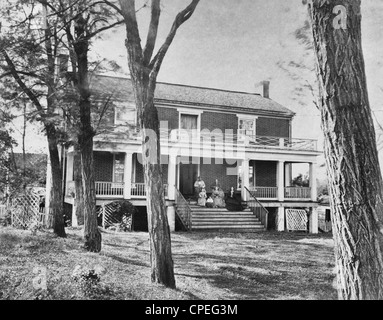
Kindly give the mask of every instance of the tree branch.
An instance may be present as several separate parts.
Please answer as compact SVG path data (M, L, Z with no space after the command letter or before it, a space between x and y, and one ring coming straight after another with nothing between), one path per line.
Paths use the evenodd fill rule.
M99 28L99 29L93 32L88 34L87 38L89 39L102 32L110 29L116 26L124 23L125 21L126 20L121 20L107 26Z
M15 67L16 72L19 74L31 77L44 81L44 79L36 74L31 72L27 72L18 70L17 71ZM9 71L0 75L0 79L9 76L14 74L10 71Z
M185 9L178 13L173 24L169 33L164 43L159 50L156 55L150 63L149 68L151 69L150 76L150 85L151 87L155 86L156 79L160 68L164 58L174 38L179 27L192 16L200 0L193 0Z
M4 49L1 52L9 67L11 73L14 78L22 90L29 98L39 111L43 111L43 108L35 94L31 91L20 77L12 61Z
M104 3L116 10L122 17L123 15L123 13L121 9L116 5L109 1L105 0L104 1Z
M152 0L151 9L151 19L148 32L146 44L144 50L143 57L144 55L143 63L145 67L150 63L155 45L156 42L158 29L161 10L160 7L160 0Z
M128 42L132 42L140 51L142 55L142 52L141 41L139 33L137 21L135 7L135 0L119 0L119 1L121 8L122 14L124 18L126 26L127 40Z

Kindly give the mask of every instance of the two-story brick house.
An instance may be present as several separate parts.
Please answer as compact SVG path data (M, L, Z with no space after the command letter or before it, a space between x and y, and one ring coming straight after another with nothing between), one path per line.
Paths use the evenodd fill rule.
M229 193L232 187L241 197L244 202L258 201L278 218L277 229L284 230L284 209L289 208L309 208L311 212L311 232L317 232L315 209L317 205L315 168L317 155L316 141L311 140L295 139L291 137L291 127L294 113L268 97L268 82L264 82L264 96L257 94L164 83L157 83L155 102L161 124L161 144L162 164L168 211L177 213L177 202L187 200L193 193L193 185L198 176L202 178L209 194L211 186L218 183L225 193ZM94 97L111 96L107 122L110 127L94 138L94 152L97 205L116 199L129 199L136 207L146 207L146 195L141 158L140 136L135 128L137 119L132 86L130 79L96 75L92 79L92 89ZM291 187L291 167L293 163L308 163L310 167L310 187ZM73 153L70 148L67 152L66 171L66 203L73 203ZM193 220L193 212L197 226L197 217L202 212L196 212L196 208L192 208L189 219ZM246 222L245 213L241 216L231 216L232 221L240 217L244 219L242 225ZM213 217L212 211L206 211L205 216ZM227 220L225 224L236 224ZM223 209L214 211L220 214Z

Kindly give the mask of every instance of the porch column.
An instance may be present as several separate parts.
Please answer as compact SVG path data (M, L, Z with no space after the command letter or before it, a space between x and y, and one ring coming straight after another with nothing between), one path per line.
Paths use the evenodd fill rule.
M309 166L309 183L311 190L311 201L317 202L317 192L316 173L316 163L310 163Z
M73 181L73 152L68 152L67 155L66 172L66 192L67 190L67 184L69 181Z
M78 227L78 221L76 213L76 208L75 201L73 201L72 210L72 227Z
M175 196L176 176L176 162L177 156L172 154L169 156L168 173L168 199L171 200L175 200Z
M249 188L249 159L244 159L242 162L242 199L245 201L249 200L248 199L248 193L244 187Z
M283 231L285 230L284 225L285 227L285 208L283 207L278 207L277 210L276 226L276 230L279 231Z
M310 207L309 220L309 233L314 234L318 234L318 214L317 209L316 207L312 207L311 209Z
M285 168L284 166L285 174L285 185L286 187L291 186L292 174L292 164L290 163L285 163Z
M123 195L124 199L131 199L131 194L132 174L132 164L133 154L128 152L126 154L125 152L124 169L124 186Z
M71 198L72 200L72 227L77 227L79 226L78 221L77 214L76 216L77 208L77 201L75 200L76 194L76 189L74 173L74 164L75 166L74 160L75 152L73 148L73 151L67 153L67 168L66 185L65 192L66 190L66 195L64 195L65 198L68 194ZM70 181L72 186L72 190L69 194L68 192L68 185Z
M53 227L52 226L51 223L52 219L50 219L50 200L52 185L52 175L50 157L48 151L47 162L46 181L46 187L45 206L45 215L46 213L45 220L45 226L49 228Z
M278 201L284 201L284 161L278 161L277 172L277 177L278 195Z

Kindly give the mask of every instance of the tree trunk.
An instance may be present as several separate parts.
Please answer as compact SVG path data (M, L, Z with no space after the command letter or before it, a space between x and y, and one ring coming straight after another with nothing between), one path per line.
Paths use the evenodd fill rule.
M127 48L129 53L129 65L131 73L138 115L142 136L142 148L144 172L144 177L146 188L147 209L150 244L151 274L151 278L152 282L159 283L171 288L176 288L174 273L174 267L171 250L171 239L166 212L162 174L162 169L160 161L160 142L158 113L153 101L155 86L149 89L149 78L146 69L139 66L143 64L136 63L135 59L140 59L140 54L134 53L135 49L133 44L127 41Z
M82 181L82 173L81 166L82 168L81 159L81 151L78 145L79 144L75 144L74 149L74 159L73 168L74 174L75 192L74 207L78 225L84 225L84 201Z
M159 124L157 110L154 105L153 100L144 102L146 106L142 119L143 127L142 134L143 142L142 149L147 197L148 224L150 243L151 277L152 282L157 282L171 288L176 288L174 273L174 267L171 249L171 240L170 231L167 218L164 191L160 153Z
M77 38L74 47L77 56L78 66L78 73L77 86L79 94L80 128L80 132L78 138L78 142L81 153L81 163L84 203L84 232L85 248L91 252L101 252L101 234L98 228L96 206L94 171L93 154L93 141L94 131L91 124L91 111L90 92L88 78L88 59L89 41L86 35L86 21L80 16L76 22L76 34Z
M383 299L382 218L383 211L382 194L382 181L377 152L374 128L368 98L364 62L361 41L361 23L360 0L344 0L332 1L314 0L309 9L312 20L315 52L317 57L318 77L320 84L320 98L321 124L325 139L325 154L330 187L337 276L338 295L340 299ZM348 15L340 21L339 9ZM338 22L348 22L346 28Z
M66 237L65 226L64 227L63 202L62 175L60 160L58 149L58 145L56 137L57 136L56 131L53 124L45 124L45 126L47 133L50 161L52 176L52 183L50 197L50 203L48 204L50 209L48 214L51 214L53 218L53 230L56 235L60 237Z

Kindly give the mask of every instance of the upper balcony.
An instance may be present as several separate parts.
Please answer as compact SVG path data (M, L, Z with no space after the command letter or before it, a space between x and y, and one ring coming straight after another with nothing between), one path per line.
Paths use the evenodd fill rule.
M298 151L304 151L317 152L317 140L309 139L287 138L279 137L242 134L233 134L233 130L227 130L223 132L219 130L210 131L206 130L190 130L180 129L166 130L162 129L160 132L160 140L162 145L167 145L171 146L177 144L184 146L191 146L196 148L201 147L209 149L220 148L231 148L244 147L247 149L272 149ZM107 133L101 134L95 137L95 141L105 142L110 141L130 142L139 144L142 138L139 130L138 128L114 131Z

